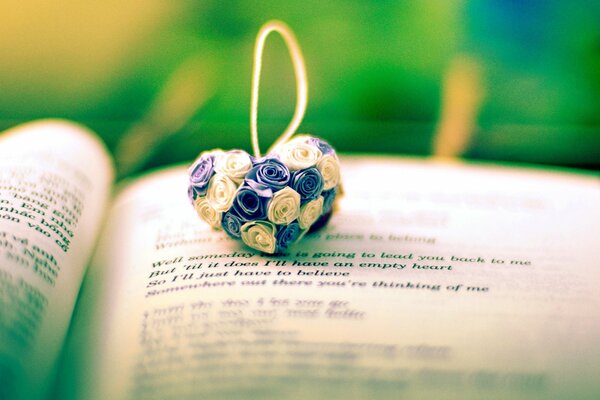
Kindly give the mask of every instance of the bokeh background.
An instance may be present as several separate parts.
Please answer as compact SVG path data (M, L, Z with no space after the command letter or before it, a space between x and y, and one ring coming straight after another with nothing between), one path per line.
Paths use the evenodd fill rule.
M250 89L254 38L260 26L273 17L287 22L295 31L306 57L310 88L309 106L300 130L324 137L340 151L426 155L430 154L600 169L600 2L530 1L369 1L313 0L280 2L220 1L21 1L5 0L0 3L0 130L35 118L60 117L79 121L96 131L128 172L194 158L200 151L216 147L250 149L249 130ZM263 70L258 124L264 150L287 125L294 109L295 91L292 66L280 37L268 39Z

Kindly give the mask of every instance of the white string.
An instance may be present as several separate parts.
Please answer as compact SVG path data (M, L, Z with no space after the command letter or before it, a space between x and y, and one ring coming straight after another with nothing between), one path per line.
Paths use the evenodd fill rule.
M251 111L251 132L252 144L255 157L261 157L258 139L257 123L259 87L262 59L262 55L266 39L269 34L274 31L278 32L282 37L288 48L289 53L293 63L296 81L296 105L293 117L289 124L285 130L272 146L270 150L285 142L293 135L300 124L305 112L308 98L308 86L304 61L299 45L291 29L285 23L274 20L268 22L262 26L258 34L254 50L254 64L252 84Z

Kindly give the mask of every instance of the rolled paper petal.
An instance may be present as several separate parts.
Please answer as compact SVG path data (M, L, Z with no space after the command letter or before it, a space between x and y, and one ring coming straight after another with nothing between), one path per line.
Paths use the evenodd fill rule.
M292 244L296 242L302 232L302 230L297 222L295 222L290 224L281 226L279 227L276 235L277 245L277 250L284 250L288 248Z
M323 207L323 212L324 214L330 212L334 203L335 199L337 195L337 188L332 188L334 189L327 190L322 192L322 197L324 198Z
M317 168L313 167L306 169L297 171L293 173L290 185L294 190L300 194L302 203L315 199L322 193L324 183L322 175Z
M291 171L294 171L309 168L316 165L322 156L322 152L314 145L297 140L294 140L283 145L276 151L280 158Z
M245 180L248 184L256 188L258 184L267 186L273 190L271 191L277 191L282 189L288 185L291 176L290 171L286 165L276 157L266 157L257 162L253 168L247 173Z
M223 214L221 226L227 234L233 238L238 239L241 237L241 227L245 221L237 215L231 210Z
M193 189L193 187L192 186L188 186L187 194L188 196L189 201L192 203L193 206L194 202L198 196Z
M310 201L301 207L300 214L298 218L298 222L302 229L307 229L321 216L323 208L323 198L324 197L320 196L316 199Z
M264 221L250 221L243 224L241 228L241 237L244 243L250 247L263 252L273 254L276 249L276 237L275 239L276 226L270 222Z
M273 191L271 187L267 185L259 183L253 180L246 180L245 182L245 186L252 188L259 196L271 198L273 195Z
M301 197L296 191L289 187L285 187L285 188L275 193L268 206L267 215L268 219L275 224L281 225L282 224L288 224L297 218L299 214Z
M270 196L261 196L256 190L249 186L241 186L237 191L236 195L233 201L232 208L238 216L247 221L261 219L266 219L267 211L268 202L272 199L272 191Z
M246 175L253 165L250 155L244 151L240 150L232 150L222 154L215 163L215 172L228 176L233 181L238 184L242 183Z
M273 152L266 155L258 158L251 155L250 156L254 167L255 166L256 166L263 163L268 160L273 159L277 159L275 160L281 161L280 157L277 153Z
M213 208L205 197L198 197L194 203L194 207L199 216L213 228L220 228L221 222L222 214Z
M333 188L337 186L339 182L340 178L340 171L339 162L337 158L334 154L325 154L321 159L317 165L317 167L321 174L323 178L324 185L323 186L323 190L328 190Z
M330 144L319 138L311 137L310 137L308 141L308 143L315 145L322 153L324 155L335 154L335 150L334 149Z
M237 190L237 185L227 176L217 172L211 179L208 186L206 198L214 209L220 212L225 212L231 207Z
M189 181L192 188L196 194L196 196L205 196L211 178L215 172L214 170L215 158L222 154L221 150L211 152L202 153L190 169L189 173L190 177Z

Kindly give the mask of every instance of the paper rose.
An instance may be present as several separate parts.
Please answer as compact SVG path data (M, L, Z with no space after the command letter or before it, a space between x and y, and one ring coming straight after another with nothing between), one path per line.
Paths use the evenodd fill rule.
M307 229L321 216L323 208L323 197L319 196L318 198L307 203L301 207L300 214L298 220L299 224L302 229Z
M318 138L310 137L306 141L311 144L316 146L322 153L324 155L334 154L335 156L335 151L332 146L328 143Z
M293 174L290 185L294 190L300 194L301 202L304 203L318 197L323 189L323 178L317 168L312 167L307 169L297 171Z
M287 249L289 245L295 242L300 236L303 231L300 227L299 223L295 222L290 224L282 226L277 230L276 239L277 247L279 250L283 250Z
M201 197L194 200L194 207L198 215L213 228L219 228L221 224L221 218L222 214L216 210L211 206L206 198Z
M336 156L332 154L325 154L321 159L317 165L317 167L321 174L323 178L323 190L328 190L334 188L338 185L340 177L340 173L339 162Z
M232 238L242 240L247 246L265 253L272 253L285 251L306 234L321 228L329 219L334 204L341 190L339 161L332 147L326 141L306 135L298 136L278 147L271 153L261 158L255 158L241 150L224 151L218 150L202 153L189 169L189 181L187 194L200 218L216 229L221 229Z
M232 205L232 207L236 214L245 220L255 220L264 219L267 214L267 205L272 196L272 192L263 192L259 194L254 188L247 186L241 186L238 190Z
M216 154L212 153L205 153L199 157L199 159L194 163L190 169L190 187L192 188L194 195L194 201L197 196L204 196L206 193L210 179L214 173L214 166Z
M223 215L221 224L223 229L227 234L233 238L241 238L241 227L244 222L239 216L235 215L233 211L229 211Z
M215 163L215 171L228 176L233 181L238 184L242 183L246 175L253 165L251 158L245 151L237 150L232 150L222 154Z
M276 151L283 162L292 171L300 170L314 166L320 160L322 153L317 146L307 143L301 140L294 140L283 145Z
M289 187L285 187L274 195L268 206L267 214L269 221L279 225L284 224L288 224L295 220L298 217L300 209L300 196L296 191Z
M280 190L287 186L290 179L290 171L286 165L277 158L272 157L260 160L255 165L248 173L245 180L248 185L258 190L261 186L265 186L273 191Z
M274 253L276 249L276 240L275 235L276 229L275 225L267 221L248 221L241 228L241 237L244 243L250 247L266 253Z
M237 186L230 178L223 174L216 173L210 181L208 187L206 197L211 206L216 210L220 212L225 212L230 208L235 197Z

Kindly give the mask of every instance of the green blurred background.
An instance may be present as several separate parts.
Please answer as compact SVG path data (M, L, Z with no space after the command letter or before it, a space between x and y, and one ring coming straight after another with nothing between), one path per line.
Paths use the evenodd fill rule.
M6 1L0 2L0 129L42 117L62 117L78 121L94 129L114 152L145 154L132 162L138 170L193 158L202 150L216 147L249 149L249 110L253 44L258 28L270 18L282 19L294 29L305 55L310 87L308 109L300 130L324 137L340 151L461 156L471 158L539 163L600 169L600 2L547 1L322 1L312 0L283 2L215 1ZM262 147L266 149L287 124L293 112L295 99L293 72L284 44L279 38L269 38L265 54L258 121Z

